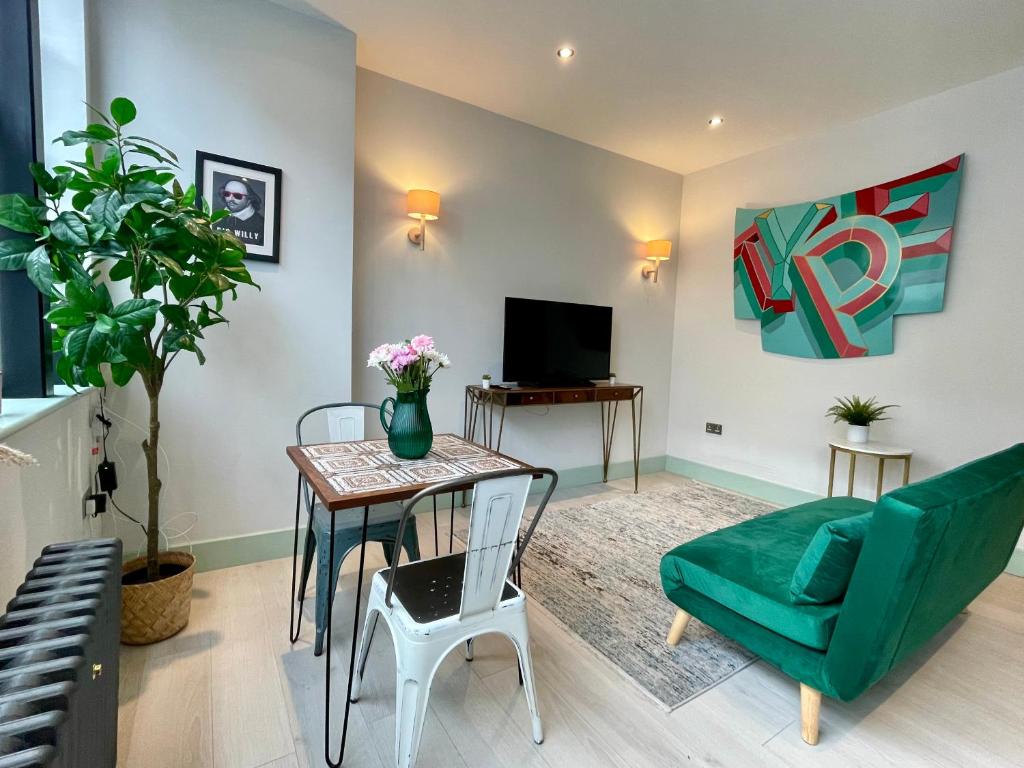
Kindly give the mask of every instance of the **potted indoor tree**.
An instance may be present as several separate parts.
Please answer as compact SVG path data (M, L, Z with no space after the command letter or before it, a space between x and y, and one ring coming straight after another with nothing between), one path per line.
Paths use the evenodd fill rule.
M878 405L876 396L863 401L857 394L847 398L837 397L836 403L826 411L826 416L832 416L834 423L844 422L848 424L847 431L847 440L852 443L868 443L870 425L874 422L889 419L886 415L887 410L899 406L891 405Z
M160 550L160 479L158 469L160 430L160 396L167 372L181 353L194 354L201 366L206 360L199 344L207 328L227 321L221 313L226 293L235 299L237 284L255 285L243 261L245 247L232 235L213 226L227 211L212 213L191 184L184 190L172 170L178 167L176 155L158 142L124 131L137 115L134 103L119 97L110 103L110 114L80 131L66 131L58 140L66 145L85 144L84 161L48 170L37 162L29 167L41 193L39 198L17 194L0 196L0 225L29 236L0 241L0 269L22 270L51 304L45 319L53 326L53 349L60 355L55 369L62 380L72 386L126 386L135 378L142 383L149 401L148 435L142 443L147 472L146 556L124 564L123 584L122 641L135 644L157 642L181 630L188 622L194 559L191 554Z

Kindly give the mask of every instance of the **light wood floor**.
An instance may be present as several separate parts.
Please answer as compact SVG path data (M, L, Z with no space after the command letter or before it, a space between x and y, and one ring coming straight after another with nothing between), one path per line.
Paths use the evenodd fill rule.
M546 740L534 746L511 645L493 635L477 641L475 661L467 664L457 650L445 661L434 683L418 766L422 768L502 767L515 768L678 766L1024 766L1024 579L1003 575L963 614L922 651L853 704L824 700L820 746L811 749L800 741L798 684L763 663L754 664L672 713L666 715L612 666L560 626L541 606L529 606L534 658ZM119 765L128 768L301 768L323 766L323 660L312 657L312 621L304 621L301 641L291 647L287 635L290 558L196 575L192 620L185 632L155 647L122 649ZM353 709L345 765L355 768L393 766L394 662L390 638L382 622L374 643L361 700ZM343 707L357 557L349 557L335 605L333 711ZM561 492L559 505L627 490L628 482ZM664 473L643 478L644 489L679 481ZM421 541L432 552L433 531L421 517ZM371 546L373 570L384 564L378 545Z

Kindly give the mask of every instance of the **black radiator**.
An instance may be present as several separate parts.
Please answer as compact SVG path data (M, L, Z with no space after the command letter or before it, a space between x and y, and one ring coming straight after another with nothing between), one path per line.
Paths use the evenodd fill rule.
M122 545L118 539L103 539L46 546L0 619L0 768L115 768L117 749L118 663L120 623Z

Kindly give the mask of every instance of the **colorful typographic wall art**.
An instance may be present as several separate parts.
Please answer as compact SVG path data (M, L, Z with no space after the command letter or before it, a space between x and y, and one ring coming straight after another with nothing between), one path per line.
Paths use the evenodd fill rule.
M736 209L734 250L734 306L736 318L760 320L763 350L800 357L841 358L893 353L893 324L895 315L941 311L964 155L891 182L813 202L766 209Z

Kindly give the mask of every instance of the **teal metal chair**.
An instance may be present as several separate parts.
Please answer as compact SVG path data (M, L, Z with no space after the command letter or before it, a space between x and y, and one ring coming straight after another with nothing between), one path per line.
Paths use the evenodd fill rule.
M320 656L323 651L323 640L326 629L328 600L332 600L336 591L341 563L350 552L361 544L363 510L351 510L352 514L337 514L335 524L334 562L328 570L331 515L315 497L304 480L302 491L308 516L298 596L300 607L306 589L314 555L317 561L315 607L315 633L314 654ZM366 541L381 542L388 565L393 565L399 560L401 548L405 550L410 561L420 560L419 542L415 525L407 525L402 536L402 547L398 547L399 526L403 510L399 503L372 506L370 510ZM298 445L305 445L303 430L308 417L323 412L327 423L328 442L345 442L364 439L363 418L366 408L379 414L379 405L347 402L323 404L310 409L301 415L296 424L296 436Z

